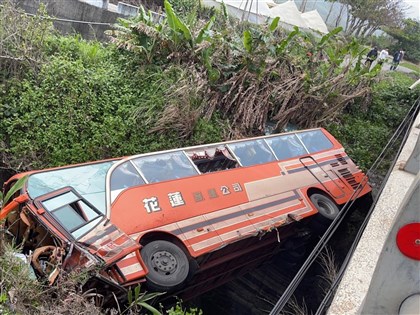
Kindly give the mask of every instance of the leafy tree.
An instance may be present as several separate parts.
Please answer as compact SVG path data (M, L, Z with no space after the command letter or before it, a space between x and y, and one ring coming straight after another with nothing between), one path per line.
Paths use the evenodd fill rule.
M345 29L346 33L350 35L361 36L371 36L376 31L385 27L396 26L400 24L403 18L403 11L404 5L402 0L327 0L330 2L337 2L341 4L341 9L345 7L347 12L347 17ZM337 19L341 19L343 11L341 10Z
M420 23L418 20L410 19L404 19L402 27L388 28L387 27L386 32L398 41L396 45L392 46L395 51L401 49L405 51L405 58L414 62L420 62L420 52L419 48L420 38Z
M23 10L16 8L16 4L11 0L4 0L0 6L0 88L5 84L7 80L13 77L18 79L23 77L28 72L37 72L41 64L45 62L45 55L43 48L49 35L54 33L51 21L37 16L22 18L24 14ZM39 11L40 16L45 15L45 7L41 5Z

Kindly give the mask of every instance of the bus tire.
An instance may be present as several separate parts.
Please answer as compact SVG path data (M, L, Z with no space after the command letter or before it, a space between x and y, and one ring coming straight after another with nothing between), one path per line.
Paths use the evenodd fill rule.
M328 221L333 221L340 211L338 207L333 200L326 196L321 194L313 193L310 197L312 203L313 203L319 214L322 218Z
M182 286L188 276L190 271L188 258L185 252L179 247L173 243L162 240L155 240L148 243L141 249L141 255L149 271L146 276L147 286L151 289L159 291L171 291Z

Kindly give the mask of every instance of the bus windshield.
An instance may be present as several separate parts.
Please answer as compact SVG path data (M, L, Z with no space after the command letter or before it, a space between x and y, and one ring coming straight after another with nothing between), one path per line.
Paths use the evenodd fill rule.
M29 177L27 189L30 196L33 200L37 197L64 187L71 186L84 198L95 206L100 211L104 214L105 212L105 180L107 172L114 162L112 161L105 162L59 169L33 174Z

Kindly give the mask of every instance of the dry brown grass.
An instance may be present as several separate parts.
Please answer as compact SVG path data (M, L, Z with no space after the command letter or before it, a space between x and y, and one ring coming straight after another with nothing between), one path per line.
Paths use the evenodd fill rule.
M280 129L290 121L302 128L309 128L319 126L340 114L345 107L355 99L368 95L371 90L362 82L356 86L349 85L345 78L346 70L336 75L326 78L314 78L310 87L308 89L307 74L303 69L290 67L289 63L285 61L273 60L266 67L263 73L258 74L250 72L245 68L235 73L230 79L223 83L224 86L230 86L229 90L225 94L215 90L210 97L208 110L205 116L210 117L217 108L230 118L231 125L235 127L237 134L243 135L252 134L256 132L262 133L268 120L274 121ZM273 73L277 74L274 78Z
M94 315L104 314L101 309L94 304L97 302L97 296L88 292L83 293L77 279L74 275L59 278L55 286L50 287L39 282L30 271L29 265L15 255L19 250L8 245L3 245L3 253L0 257L0 311L6 314L49 314L53 315L60 314L84 314L88 313Z
M205 94L208 88L206 79L203 72L197 71L193 64L184 69L180 75L179 81L165 92L167 103L150 132L160 132L158 133L176 132L180 138L185 139L190 137L199 118L203 115L203 111L206 105Z
M333 250L330 248L326 247L323 252L319 255L319 262L322 269L323 273L320 277L327 282L327 286L326 290L325 288L324 290L326 294L328 290L337 278L338 274L338 269L336 264L335 257Z
M297 300L293 295L291 299L290 299L286 305L285 310L282 311L281 315L308 315L310 314L305 303L305 302L304 298L300 304Z

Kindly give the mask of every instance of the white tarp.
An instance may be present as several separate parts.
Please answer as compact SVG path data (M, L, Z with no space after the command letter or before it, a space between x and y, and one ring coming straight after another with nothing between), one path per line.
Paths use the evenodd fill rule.
M327 26L317 10L312 10L314 11L309 11L301 14L301 16L306 23L308 27L309 28L318 31L322 33L328 33L328 31Z
M264 16L268 16L270 13L270 9L267 3L267 1L245 0L237 1L239 0L225 0L225 4L228 5L236 7L246 12L248 12ZM217 1L222 2L221 0L217 0Z
M287 1L287 2L273 6L270 11L270 18L280 17L280 22L284 23L302 28L308 28L305 20L300 16L302 15L293 1Z
M253 23L264 23L276 17L280 17L280 21L283 27L290 29L294 26L298 26L299 28L316 30L322 33L328 33L327 27L322 18L316 10L304 13L301 13L298 9L294 1L290 1L280 4L276 3L272 0L203 0L204 5L220 8L222 2L225 3L227 10L230 15L240 19L246 20Z
M243 20L258 24L265 23L269 18L269 11L270 13L269 5L275 3L271 0L258 0L224 0L226 1L218 0L203 0L203 4L209 6L220 8L223 1L225 3L228 14L237 18Z

